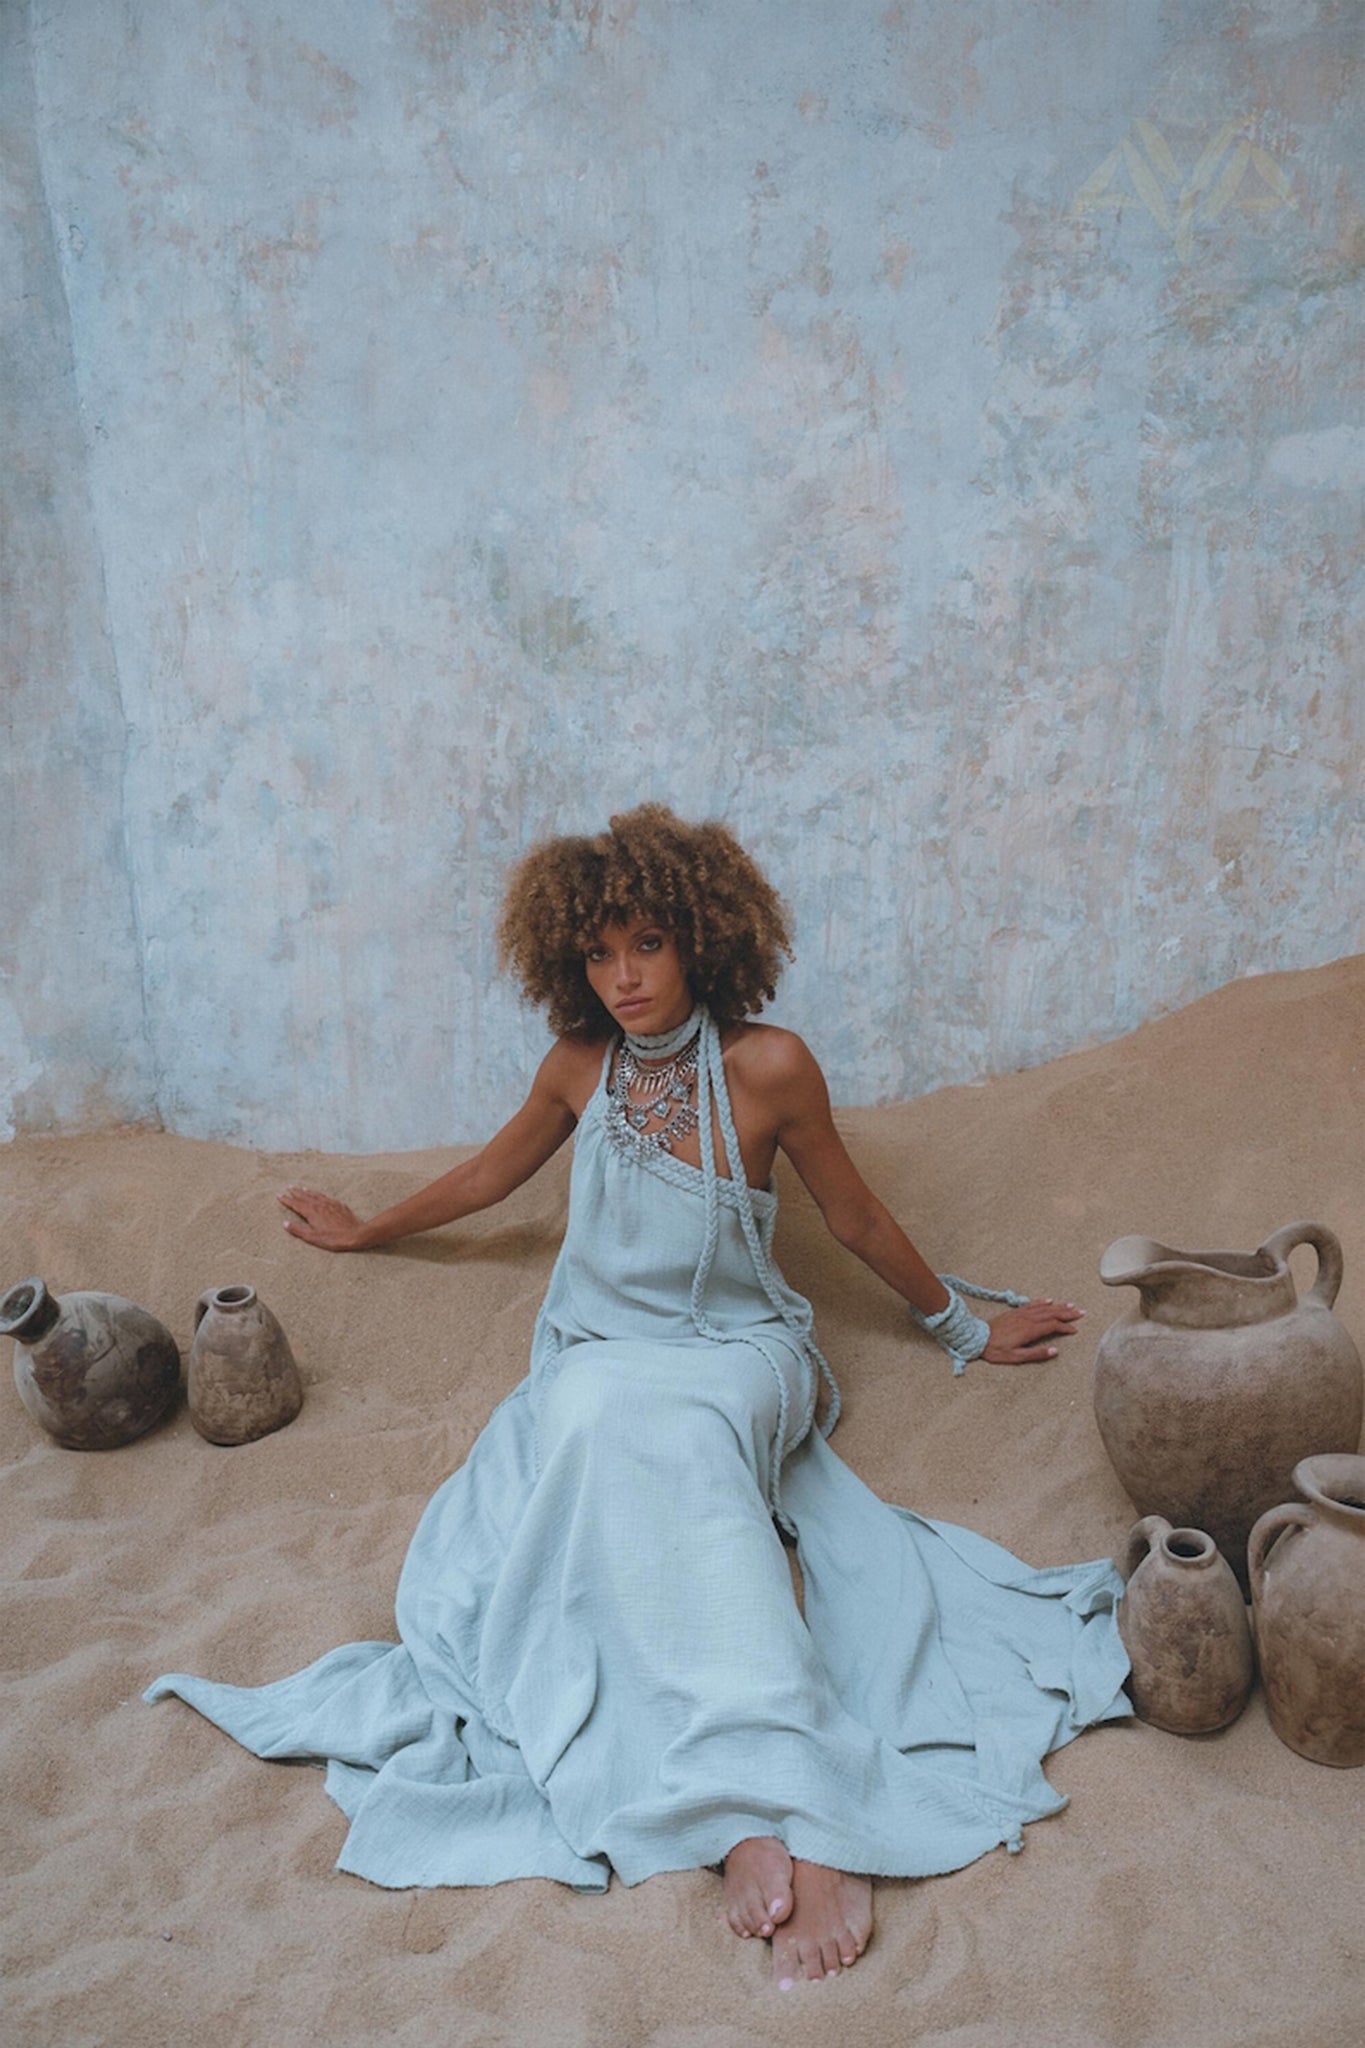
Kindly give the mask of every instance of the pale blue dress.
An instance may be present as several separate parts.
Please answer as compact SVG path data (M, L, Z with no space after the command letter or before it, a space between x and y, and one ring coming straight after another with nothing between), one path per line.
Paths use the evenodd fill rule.
M327 1760L326 1787L351 1822L338 1867L387 1886L468 1885L541 1875L585 1889L718 1862L743 1837L776 1834L794 1855L853 1872L919 1876L959 1868L1065 1803L1046 1782L1040 1760L1089 1724L1129 1712L1114 1608L1121 1584L1108 1561L1033 1571L982 1537L881 1502L837 1457L814 1422L821 1367L808 1305L771 1266L775 1195L717 1173L706 1113L700 1170L634 1141L610 1115L606 1067L576 1133L568 1228L535 1329L529 1375L493 1414L464 1464L433 1496L414 1535L397 1590L398 1643L351 1643L278 1683L247 1689L171 1673L145 1696L178 1695L261 1757ZM716 1033L707 1020L702 1100L714 1093L728 1157L738 1163ZM775 1515L796 1539L806 1607L798 1610Z

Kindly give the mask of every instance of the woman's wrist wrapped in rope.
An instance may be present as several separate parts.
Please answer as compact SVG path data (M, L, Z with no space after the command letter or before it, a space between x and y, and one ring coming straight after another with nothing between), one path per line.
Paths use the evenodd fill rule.
M977 1286L952 1275L938 1275L949 1295L948 1306L932 1315L927 1315L911 1306L910 1312L915 1321L945 1349L952 1360L954 1376L961 1375L968 1360L981 1356L990 1340L990 1324L970 1310L962 1298L962 1293L1015 1306L1022 1306L1028 1298L1009 1290L992 1290Z

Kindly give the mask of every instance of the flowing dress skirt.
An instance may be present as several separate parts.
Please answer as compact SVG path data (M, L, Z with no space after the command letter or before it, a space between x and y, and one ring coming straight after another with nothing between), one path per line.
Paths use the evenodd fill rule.
M773 1198L725 1183L707 1208L702 1173L669 1160L661 1170L611 1142L599 1090L577 1136L569 1230L536 1331L530 1375L495 1412L463 1465L430 1500L408 1552L397 1596L398 1643L352 1643L278 1683L243 1689L176 1673L157 1680L147 1698L177 1694L261 1757L325 1759L328 1790L351 1821L339 1866L385 1886L481 1884L539 1874L588 1890L718 1861L745 1836L778 1835L794 1856L871 1875L926 1875L961 1867L1065 1803L1046 1782L1041 1759L1091 1723L1126 1714L1126 1661L1113 1615L1120 1584L1109 1561L1036 1571L969 1531L929 1521L874 1496L812 1426L815 1376L797 1313L782 1317L758 1283L740 1212L747 1196L770 1246ZM802 1616L773 1514L796 1535L805 1592ZM691 1281L706 1271L706 1305L698 1313Z

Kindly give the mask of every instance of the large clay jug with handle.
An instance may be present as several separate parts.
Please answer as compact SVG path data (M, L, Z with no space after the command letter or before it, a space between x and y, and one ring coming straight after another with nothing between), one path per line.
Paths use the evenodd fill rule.
M75 1291L59 1297L52 1294L41 1278L34 1277L10 1289L0 1300L0 1334L15 1339L14 1373L17 1390L27 1410L62 1446L83 1450L103 1450L127 1444L152 1429L176 1401L180 1383L180 1357L171 1333L145 1309L121 1296L96 1291Z
M1254 1252L1182 1252L1143 1237L1120 1238L1104 1253L1099 1274L1105 1285L1136 1287L1138 1304L1103 1334L1093 1372L1095 1413L1106 1451L1138 1512L1210 1533L1245 1588L1245 1543L1255 1519L1283 1497L1297 1461L1318 1452L1355 1452L1361 1433L1363 1390L1360 1354L1332 1310L1342 1276L1341 1246L1330 1229L1300 1221L1277 1231ZM1287 1255L1304 1242L1318 1251L1318 1272L1308 1294L1298 1297Z
M1119 1632L1132 1666L1128 1690L1138 1717L1162 1729L1181 1734L1203 1734L1224 1728L1242 1712L1253 1680L1252 1646L1245 1605L1232 1570L1207 1533L1191 1528L1174 1528L1161 1517L1150 1516L1135 1525L1117 1565L1127 1583L1117 1611Z
M196 1305L194 1339L188 1367L188 1401L192 1424L204 1439L220 1445L241 1445L271 1433L295 1419L303 1402L302 1384L289 1342L277 1319L249 1285L239 1284L207 1290Z
M1250 1535L1249 1555L1255 1634L1272 1727L1289 1748L1318 1763L1343 1767L1365 1765L1365 1456L1325 1455L1304 1459L1294 1470L1293 1483L1303 1500L1275 1506L1259 1518Z

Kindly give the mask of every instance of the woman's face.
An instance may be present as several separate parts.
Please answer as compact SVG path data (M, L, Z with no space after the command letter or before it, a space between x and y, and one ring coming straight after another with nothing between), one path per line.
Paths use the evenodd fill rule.
M666 925L645 916L605 926L584 953L588 983L612 1017L626 1032L654 1036L674 1029L689 1017L695 1001L674 935Z

